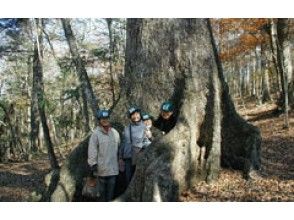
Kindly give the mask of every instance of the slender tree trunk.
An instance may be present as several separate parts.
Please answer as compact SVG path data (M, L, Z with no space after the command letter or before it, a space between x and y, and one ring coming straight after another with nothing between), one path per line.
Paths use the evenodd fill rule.
M32 77L32 84L31 101L30 124L31 128L30 137L30 141L31 147L30 147L33 152L36 152L38 149L38 145L39 127L39 121L38 102L38 96L37 83L38 85L37 79L36 77Z
M256 74L257 76L256 71L256 59L254 56L252 63L252 67L253 71L252 69L251 84L251 95L254 97L256 97Z
M44 134L48 154L52 170L53 169L55 169L60 168L59 167L54 151L53 145L51 139L49 130L46 117L45 108L44 88L43 81L43 69L42 65L43 55L43 39L40 27L42 20L43 19L35 19L36 25L36 40L34 44L33 68L33 77L36 83L36 88L37 96L38 110L40 117Z
M114 43L113 38L112 25L113 21L112 18L108 18L106 19L107 23L109 38L109 70L111 81L110 86L111 84L112 100L112 105L114 105L115 101L115 87L113 73L113 66L114 48Z
M59 145L59 138L58 140L56 129L54 120L53 115L49 115L49 120L50 128L51 132L52 130L53 142L55 146Z
M75 138L76 134L76 126L73 125L75 124L73 124L70 129L70 141L73 142ZM74 109L74 106L71 110L71 120L75 122L76 122L76 109ZM73 104L72 105L73 107Z
M289 92L288 90L289 94L289 107L290 105L291 109L294 109L294 71L291 73L293 74L291 78L291 80L289 80Z
M251 73L250 72L249 61L247 65L245 68L244 73L245 71L244 82L244 86L245 94L247 97L250 93L250 77Z
M257 103L259 106L262 102L262 85L261 87L262 82L261 77L262 79L262 60L261 47L258 45L255 50L256 64L256 89L257 99Z
M280 72L278 66L277 49L277 41L276 43L277 37L277 31L276 22L274 22L274 19L270 19L271 28L270 28L269 32L270 38L269 36L270 42L270 44L272 53L272 60L274 64L275 71L277 75L278 84L279 90L280 92L282 89L282 88L280 80Z
M123 201L177 201L183 190L191 187L197 182L203 180L210 182L217 178L221 166L241 169L246 177L251 176L251 170L260 168L260 134L257 128L249 124L236 113L227 85L224 79L222 68L213 38L210 24L208 19L129 19L127 25L127 33L125 77L122 82L123 88L121 97L113 111L112 117L118 130L122 130L126 120L122 114L130 104L136 103L154 116L159 114L160 104L166 100L171 100L175 104L177 121L175 127L167 134L155 140L140 157L133 179L125 192L118 200ZM64 186L64 190L58 186L50 197L52 201L71 201L81 188L82 169L87 163L87 146L88 138L76 148L60 171L59 185ZM206 149L205 157L201 156L202 149ZM142 78L150 83L143 83Z
M283 25L285 26L287 25L288 32L285 40L284 41L284 46L283 44L284 50L283 48L284 55L284 59L285 59L284 63L285 67L285 72L286 78L284 79L288 82L284 82L289 86L287 86L288 100L288 104L289 108L294 108L294 82L293 75L294 77L293 64L293 55L292 48L293 42L292 43L291 39L293 40L293 32L292 35L290 33L290 27L293 31L293 27L290 26L291 25L293 26L293 21L290 19L286 19L289 20L284 22L287 23Z
M277 19L277 23L275 26L275 21L273 20L272 24L277 31L276 41L277 45L277 55L278 67L280 74L281 78L282 90L282 97L281 95L282 101L282 106L284 110L284 125L287 129L289 126L288 105L289 107L288 98L288 73L286 72L285 61L285 50L286 50L289 43L288 38L288 19Z
M44 142L45 144L44 137L44 132L43 130L41 121L39 121L38 130L39 128L38 139L38 146L40 151L44 153L45 151Z
M265 49L263 45L261 45L261 67L262 83L261 98L263 103L270 101L271 101L270 91L269 86L269 82L268 67L266 59Z
M4 112L4 122L3 122L7 127L6 139L8 144L7 145L6 155L4 156L4 160L6 161L12 158L19 158L23 152L22 151L22 144L19 140L19 135L17 134L17 130L15 117L16 111L15 113L15 108L13 104L9 104L9 106L4 105L0 101L0 107Z
M98 109L98 103L95 95L92 88L87 72L84 64L79 54L79 52L75 36L74 37L70 23L70 19L62 18L61 20L63 27L66 39L70 49L71 55L72 53L72 58L75 64L77 72L81 85L83 91L86 95L87 99L90 104L92 111L94 117L97 125L97 120L96 113Z
M279 29L283 28L281 26L280 28L281 23L279 22L280 23L279 28L278 25L278 21L276 21L273 19L272 18L272 23L273 33L277 33L273 35L274 41L276 45L275 47L276 49L277 62L277 66L278 72L280 76L282 92L282 96L283 98L285 93L284 80L284 62L283 47L284 35L280 30L280 33L278 33Z
M90 131L89 120L88 106L87 99L86 91L83 89L81 89L81 95L83 103L82 109L83 117L84 132L87 133ZM48 43L50 47L52 54L58 65L61 71L65 68L61 65L61 64L57 56L56 55L53 44L51 42L50 38L45 29L46 28L43 28L43 32Z
M270 101L271 101L270 91L269 86L269 77L268 73L269 73L268 69L265 69L262 73L262 102L264 103Z
M80 89L80 91L82 99L82 110L84 126L85 133L87 133L91 130L90 127L89 115L88 108L87 100L87 96L84 90L82 89Z

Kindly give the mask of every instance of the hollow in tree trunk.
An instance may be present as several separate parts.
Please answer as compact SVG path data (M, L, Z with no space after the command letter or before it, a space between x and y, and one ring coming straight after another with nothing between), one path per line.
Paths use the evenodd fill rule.
M155 116L159 115L160 104L166 100L172 100L176 107L177 124L167 135L158 138L148 147L140 157L133 179L124 193L116 200L121 201L177 201L181 193L199 181L203 180L210 182L217 179L221 167L229 167L242 170L246 178L251 177L251 171L260 168L260 149L261 137L258 129L248 123L237 114L226 84L224 80L221 65L212 36L210 24L208 19L129 19L127 23L127 35L125 77L122 83L122 93L119 101L113 110L112 119L119 131L126 123L124 113L130 104L137 104L144 110ZM51 197L51 201L71 201L81 188L81 179L85 173L82 168L87 165L87 138L71 154L59 174L60 179Z

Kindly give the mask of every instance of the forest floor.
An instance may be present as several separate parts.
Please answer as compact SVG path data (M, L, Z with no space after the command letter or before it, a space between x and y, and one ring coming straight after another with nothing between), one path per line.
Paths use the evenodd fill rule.
M246 120L259 127L262 136L261 153L261 171L258 179L246 181L242 178L242 174L238 171L225 169L221 171L218 181L212 184L206 184L204 181L196 185L190 190L183 193L180 200L185 201L244 201L294 201L294 112L292 111L289 116L290 122L290 127L288 130L283 128L284 124L284 114L276 115L276 104L266 104L257 106L253 103L248 103L240 107L239 105L239 112Z
M225 169L221 171L218 181L212 184L208 184L201 182L182 194L180 201L278 201L294 201L294 111L290 112L290 129L287 130L283 128L284 120L283 115L279 115L275 114L276 104L265 104L257 107L252 101L246 104L238 107L240 113L244 118L260 128L262 137L261 155L262 167L259 179L247 181L243 179L242 174L238 171ZM40 154L32 160L28 162L0 163L0 201L29 201L33 192L41 193L45 188L44 177L50 170L50 164L46 154ZM64 155L60 159L61 162Z
M40 154L34 159L30 161L26 162L14 162L4 163L0 164L0 201L6 202L21 201L28 201L31 194L35 191L41 193L45 188L44 180L44 176L50 171L50 165L47 154Z

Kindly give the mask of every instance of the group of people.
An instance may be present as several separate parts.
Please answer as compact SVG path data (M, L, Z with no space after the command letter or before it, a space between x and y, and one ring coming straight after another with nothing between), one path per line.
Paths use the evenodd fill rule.
M90 168L90 173L89 178L97 182L99 189L100 201L110 201L113 199L116 180L119 172L125 172L126 182L127 186L131 180L136 168L137 160L138 156L143 153L146 148L152 143L154 136L153 138L152 126L159 130L163 134L167 133L176 125L176 119L174 106L172 102L168 101L162 103L159 116L155 121L149 113L142 113L140 108L132 106L128 109L127 113L129 120L129 124L124 129L122 136L122 142L118 131L111 126L110 121L110 110L98 110L97 115L99 124L90 137L88 149L88 164Z

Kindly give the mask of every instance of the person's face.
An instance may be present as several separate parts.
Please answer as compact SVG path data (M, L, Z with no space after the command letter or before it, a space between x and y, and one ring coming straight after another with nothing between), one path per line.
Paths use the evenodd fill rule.
M173 112L171 112L161 111L161 115L163 119L167 120L172 116Z
M110 125L110 123L108 118L101 118L99 121L100 125L104 127L106 127Z
M134 122L139 122L141 119L140 113L138 112L136 112L132 114L131 117L131 121Z
M151 128L152 124L152 120L150 119L144 121L145 126L150 126Z

